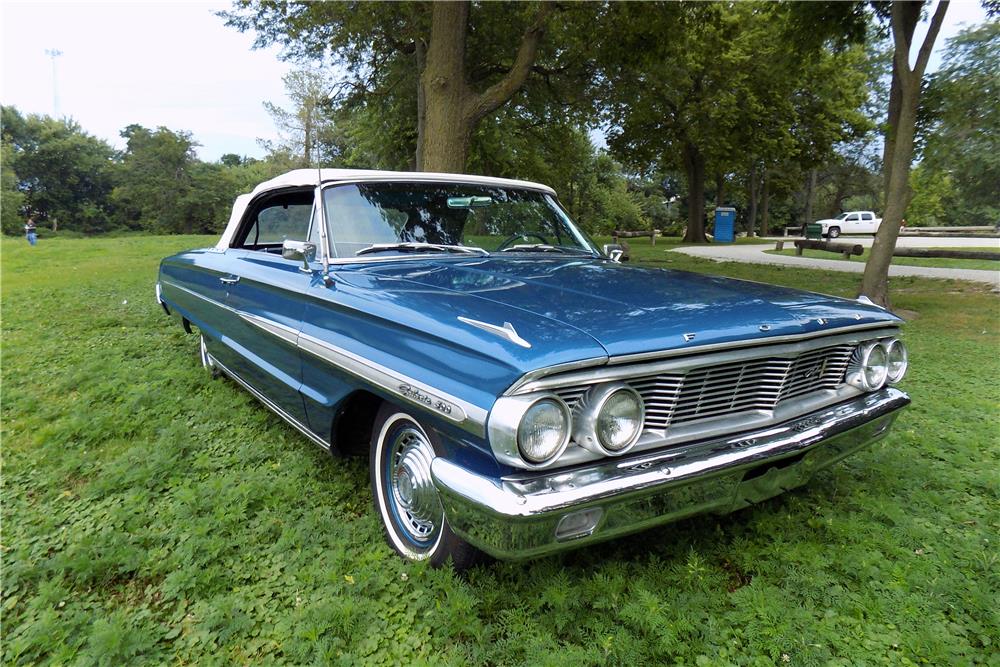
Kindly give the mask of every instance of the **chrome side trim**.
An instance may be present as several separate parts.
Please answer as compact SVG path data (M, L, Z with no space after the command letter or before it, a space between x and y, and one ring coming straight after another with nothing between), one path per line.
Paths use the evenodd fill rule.
M214 299L207 297L181 285L169 280L161 280L162 283L170 286L213 305L233 313L237 313L238 311L228 305Z
M297 345L299 334L298 330L270 319L247 313L243 311L235 310L239 317L250 324L262 330L295 346Z
M485 435L486 410L454 396L436 389L327 342L300 332L298 338L299 349L340 368L352 375L362 378L413 405L426 409L435 414L453 422L477 435Z
M539 378L557 374L566 373L582 369L606 365L609 358L606 356L599 357L593 357L572 362L568 362L539 369L526 373L508 388L503 395L508 396L524 393L521 388Z
M331 444L327 442L266 397L252 386L209 354L204 352L210 365L219 369L285 421L326 451L330 450Z
M505 339L523 348L531 348L531 344L520 336L510 322L506 322L501 326L477 320L458 315L457 319L462 322L478 328Z
M687 348L679 348L671 350L640 353L610 357L608 361L608 365L615 365L702 353L704 352L747 347L763 347L779 343L807 340L815 338L825 338L837 334L873 329L890 328L894 331L898 330L898 324L883 322L871 322L862 324L845 326L827 330L800 334L795 334L704 345Z
M673 450L618 459L563 470L516 474L498 479L478 475L441 456L432 461L431 471L450 525L464 539L498 558L515 559L532 558L598 542L698 514L726 513L766 499L807 483L817 473L887 434L899 411L911 401L907 395L896 389L887 388L774 427L713 440ZM591 533L561 542L557 534L559 522L567 513L600 507L603 514Z
M235 314L245 321L295 346L300 350L344 370L348 374L370 383L392 394L408 404L421 408L455 423L472 434L485 437L487 410L366 359L354 353L304 333L273 320L239 310L169 281L164 281L176 288Z

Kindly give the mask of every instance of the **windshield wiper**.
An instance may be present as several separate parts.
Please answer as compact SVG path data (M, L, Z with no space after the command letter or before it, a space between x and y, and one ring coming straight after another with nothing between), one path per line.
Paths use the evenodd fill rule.
M458 245L412 242L401 242L395 243L373 244L356 252L355 255L361 255L379 252L389 251L412 252L439 252L450 253L448 252L489 255L489 253L482 248Z

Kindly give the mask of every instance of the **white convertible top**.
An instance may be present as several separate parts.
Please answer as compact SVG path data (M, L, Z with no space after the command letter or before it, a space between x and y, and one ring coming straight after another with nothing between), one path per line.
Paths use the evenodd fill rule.
M343 169L297 169L258 184L251 193L239 195L235 200L230 219L216 247L223 250L228 248L234 234L250 202L260 194L271 191L294 187L317 186L322 183L343 181L344 182L389 180L396 181L468 183L537 190L545 192L555 196L555 191L549 187L535 182L481 176L446 173L385 171L375 170Z

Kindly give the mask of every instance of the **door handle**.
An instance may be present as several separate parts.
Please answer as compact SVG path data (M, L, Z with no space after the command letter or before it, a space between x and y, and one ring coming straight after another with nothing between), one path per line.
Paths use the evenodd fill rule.
M224 277L220 278L220 282L224 284L230 285L234 285L238 283L241 277L238 276L231 277Z

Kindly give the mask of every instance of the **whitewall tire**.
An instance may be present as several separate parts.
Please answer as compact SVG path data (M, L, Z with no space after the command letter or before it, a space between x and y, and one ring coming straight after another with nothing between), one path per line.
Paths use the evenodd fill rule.
M370 455L370 474L374 505L389 545L404 558L415 561L427 560L434 566L442 565L451 560L456 570L464 569L478 562L481 553L456 535L449 527L436 489L431 479L430 464L439 451L435 446L436 434L425 429L414 417L397 407L387 403L380 408L373 427Z

